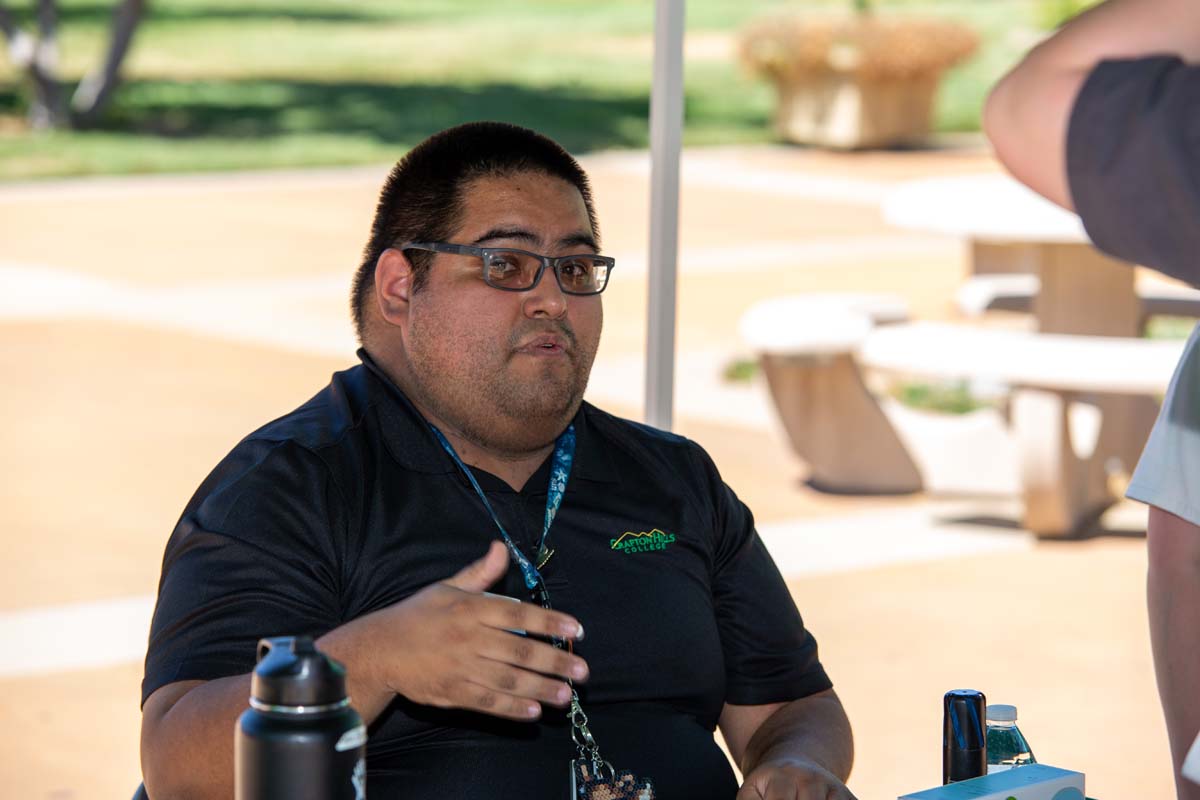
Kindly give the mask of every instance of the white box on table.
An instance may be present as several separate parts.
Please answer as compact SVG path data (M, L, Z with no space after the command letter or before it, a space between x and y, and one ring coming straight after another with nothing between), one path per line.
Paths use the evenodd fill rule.
M897 800L1085 800L1084 774L1041 764L1030 764L965 781L958 782L902 796Z

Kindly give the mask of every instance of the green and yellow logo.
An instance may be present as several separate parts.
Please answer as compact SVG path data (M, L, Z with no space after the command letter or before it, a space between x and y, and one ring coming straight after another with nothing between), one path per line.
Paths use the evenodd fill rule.
M635 532L627 531L617 538L610 540L610 546L612 550L627 553L640 553L665 550L667 546L675 542L676 538L675 534L665 532L660 529L656 528L648 532Z

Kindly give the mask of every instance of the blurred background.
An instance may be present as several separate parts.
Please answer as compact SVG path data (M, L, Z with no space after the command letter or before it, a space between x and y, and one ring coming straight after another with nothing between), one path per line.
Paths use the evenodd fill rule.
M31 79L13 60L22 47L9 38L9 58L0 75L0 178L13 179L67 175L303 167L386 162L433 131L470 119L495 118L536 126L575 152L646 146L654 5L646 0L516 2L502 5L476 0L241 2L217 0L160 0L124 3L135 16L132 42L123 61L121 86L99 113L82 122L87 132L73 132L70 112L55 133L30 136ZM782 13L833 14L858 5L847 0L812 2L693 0L687 4L687 94L685 143L692 145L770 142L773 98L770 85L744 69L737 57L739 31L757 19ZM980 37L973 59L945 77L933 123L938 132L977 132L981 102L990 83L1046 31L1087 3L1077 0L878 0L873 6L879 15L917 15L961 21ZM68 105L77 82L101 66L112 42L114 2L8 0L3 4L14 27L36 41L40 7L55 7L49 71L65 84L60 91ZM919 45L936 51L936 39Z
M210 468L246 433L301 403L355 358L346 297L388 166L427 135L459 122L494 118L540 129L577 154L593 178L605 249L619 264L605 296L607 327L588 396L613 412L641 419L646 339L650 95L654 15L652 1L312 0L0 0L0 280L0 542L0 776L11 797L86 798L130 795L140 779L137 748L141 663L163 546L183 505ZM995 702L1015 703L1039 761L1086 772L1091 797L1168 797L1172 779L1144 627L1144 509L1120 501L1065 533L1031 530L1023 503L1020 445L1011 425L1010 387L989 379L863 369L869 394L891 422L920 475L904 489L823 484L803 438L823 435L869 462L886 448L868 436L839 437L847 421L810 415L807 429L780 424L798 400L764 378L764 340L741 322L765 301L802 294L825 308L865 294L903 318L1017 332L1034 328L1028 303L964 306L962 288L985 270L970 225L948 230L931 204L924 224L903 223L904 191L930 179L996 177L1000 171L978 129L986 90L1049 30L1090 3L1073 0L911 0L843 1L690 0L686 16L675 428L703 444L758 519L854 722L859 753L850 786L861 798L889 798L940 782L940 695L951 688L981 688ZM1192 324L1173 313L1153 316L1136 334L1171 342ZM1019 213L1056 217L1024 200ZM795 330L768 328L766 339L788 339ZM987 201L986 180L969 200Z

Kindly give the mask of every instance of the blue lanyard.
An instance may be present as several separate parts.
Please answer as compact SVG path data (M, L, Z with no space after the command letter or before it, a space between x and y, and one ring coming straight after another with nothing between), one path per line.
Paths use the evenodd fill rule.
M570 474L574 455L576 439L573 423L556 440L551 468L542 534L538 546L536 566L530 562L510 538L473 474L462 461L441 431L431 424L431 429L440 443L466 477L491 516L513 558L519 566L528 589L535 592L544 586L539 570L554 552L547 549L547 539L550 528L560 506Z

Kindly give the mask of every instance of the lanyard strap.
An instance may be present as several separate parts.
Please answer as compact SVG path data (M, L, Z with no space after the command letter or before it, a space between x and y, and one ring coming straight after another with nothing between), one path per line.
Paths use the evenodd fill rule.
M561 504L572 466L576 442L574 426L570 425L556 440L550 474L543 529L538 548L538 566L533 565L516 546L502 524L472 472L462 461L442 432L431 424L431 429L440 443L468 480L492 518L505 544L520 568L526 585L544 607L550 608L549 596L538 569L553 551L547 551L547 537L553 521ZM571 687L571 704L567 717L572 727L571 736L577 748L579 758L590 762L597 777L602 777L607 772L610 784L616 782L616 774L611 764L603 760L596 742L587 724L588 719L581 706L578 694L572 682L568 681ZM570 651L569 643L556 637L551 641L557 648Z
M489 513L510 553L520 568L525 584L530 591L536 591L540 586L544 586L538 567L544 564L548 556L547 544L549 530L561 504L572 466L576 441L574 426L570 425L556 440L550 474L543 529L537 550L539 562L537 566L530 562L511 539L472 472L462 461L442 432L431 424L430 428L439 442L468 480Z

